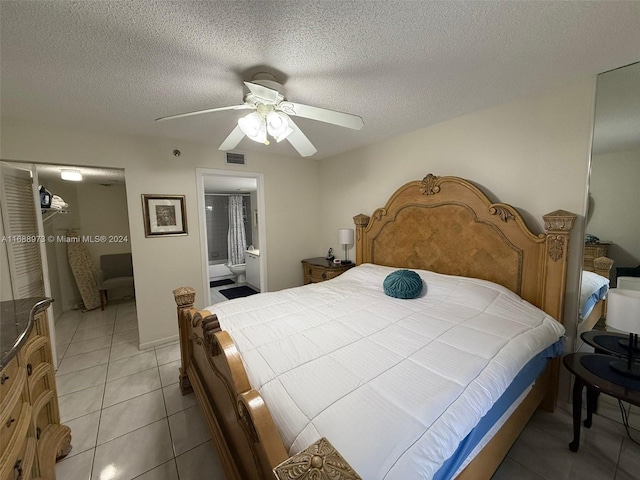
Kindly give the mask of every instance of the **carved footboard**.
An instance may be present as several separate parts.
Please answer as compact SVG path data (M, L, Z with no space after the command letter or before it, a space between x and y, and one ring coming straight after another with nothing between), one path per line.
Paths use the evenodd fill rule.
M182 287L174 291L178 312L181 351L180 386L183 394L194 392L208 424L209 431L216 446L226 475L227 480L274 480L272 469L289 457L267 407L258 393L251 388L240 356L230 336L220 329L217 317L206 310L200 311L193 308L195 292L192 288Z

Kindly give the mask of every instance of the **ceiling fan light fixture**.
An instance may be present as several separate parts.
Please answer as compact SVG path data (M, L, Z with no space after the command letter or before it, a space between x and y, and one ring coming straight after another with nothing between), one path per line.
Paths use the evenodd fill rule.
M293 129L291 127L287 126L287 129L281 134L277 136L274 136L277 142L278 143L284 140L292 133L293 133Z
M260 128L263 124L262 118L257 112L252 112L238 120L238 125L242 131L245 135L253 140L259 135Z
M285 133L289 128L290 130L288 118L286 114L279 112L272 111L267 114L266 119L268 133L276 139Z

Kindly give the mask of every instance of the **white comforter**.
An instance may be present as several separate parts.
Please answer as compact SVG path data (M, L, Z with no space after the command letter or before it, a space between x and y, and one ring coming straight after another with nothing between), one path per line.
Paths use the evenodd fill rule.
M391 479L406 480L429 479L504 391L524 364L563 335L565 328L548 315L501 286L485 281L418 271L424 282L422 296L413 300L400 300L385 296L382 286L384 277L396 269L367 264L351 269L332 281L224 302L207 308L218 315L222 328L230 333L242 355L251 384L264 398L291 454L298 452L322 436L326 436L365 480Z

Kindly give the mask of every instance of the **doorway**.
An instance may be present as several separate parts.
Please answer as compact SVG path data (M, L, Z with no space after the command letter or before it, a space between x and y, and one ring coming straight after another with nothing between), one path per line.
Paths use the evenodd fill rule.
M196 169L201 240L202 275L204 291L209 293L209 305L231 298L219 295L220 285L234 287L242 286L249 291L268 291L266 264L266 239L263 174L258 173L242 172L211 169ZM233 232L229 230L229 205L232 197L237 199L239 222L243 228L244 239L238 248L242 254L233 261L229 257L229 243L239 241Z

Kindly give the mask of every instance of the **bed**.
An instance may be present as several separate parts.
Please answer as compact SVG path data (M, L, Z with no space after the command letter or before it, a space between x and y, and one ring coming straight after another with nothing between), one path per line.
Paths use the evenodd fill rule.
M613 260L606 257L600 257L593 259L592 265L586 265L581 274L580 293L580 300L578 316L578 334L592 329L600 319L606 317L606 298L610 285L610 271L613 264Z
M180 386L184 394L193 390L203 411L228 480L273 480L273 469L280 464L280 478L295 479L322 470L336 479L356 478L347 465L330 459L325 443L315 443L315 455L295 453L319 437L326 437L364 479L441 478L475 479L490 478L537 407L554 409L559 364L557 354L564 300L569 235L576 216L561 209L544 216L545 234L531 233L518 212L508 204L491 202L475 184L457 177L428 176L402 186L373 215L355 215L357 267L328 282L224 302L201 311L193 309L195 291L187 286L176 289L181 350ZM418 300L401 300L385 297L380 284L388 273L400 268L417 271L425 284ZM456 321L442 315L440 298L453 299L461 318ZM301 320L310 321L316 336L302 346L289 339L311 331ZM400 361L396 349L408 349L422 335L431 349L419 345ZM386 437L400 454L390 459L379 444ZM538 359L532 379L516 382L534 359ZM444 378L461 387L451 394L434 381ZM444 430L457 430L462 441L444 440ZM441 325L438 335L420 330L425 323ZM417 405L423 418L403 413L409 404ZM498 374L474 363L479 359L498 366ZM471 397L488 397L489 407L477 407ZM470 330L481 316L489 319L479 332ZM406 369L407 357L422 368L421 373ZM534 331L546 331L544 341L527 337ZM350 418L341 417L334 405L343 403ZM501 402L516 383L523 383L507 402ZM428 424L429 435L413 430L417 424ZM468 288L472 297L459 298L458 290ZM454 377L453 369L471 381L466 384ZM322 425L356 426L335 431ZM423 408L444 403L444 412ZM525 339L519 347L511 343L511 337ZM466 442L475 430L481 431L475 441ZM523 369L511 362L522 355ZM489 346L489 352L475 351L479 345ZM357 353L340 361L347 349ZM378 409L369 411L365 404L376 404ZM489 292L490 302L477 292ZM461 364L471 365L471 370L458 369ZM430 457L433 449L443 458ZM405 452L418 449L418 457ZM326 318L331 309L337 316ZM414 354L425 351L421 360ZM500 412L492 409L502 403ZM321 336L326 343L315 342Z

